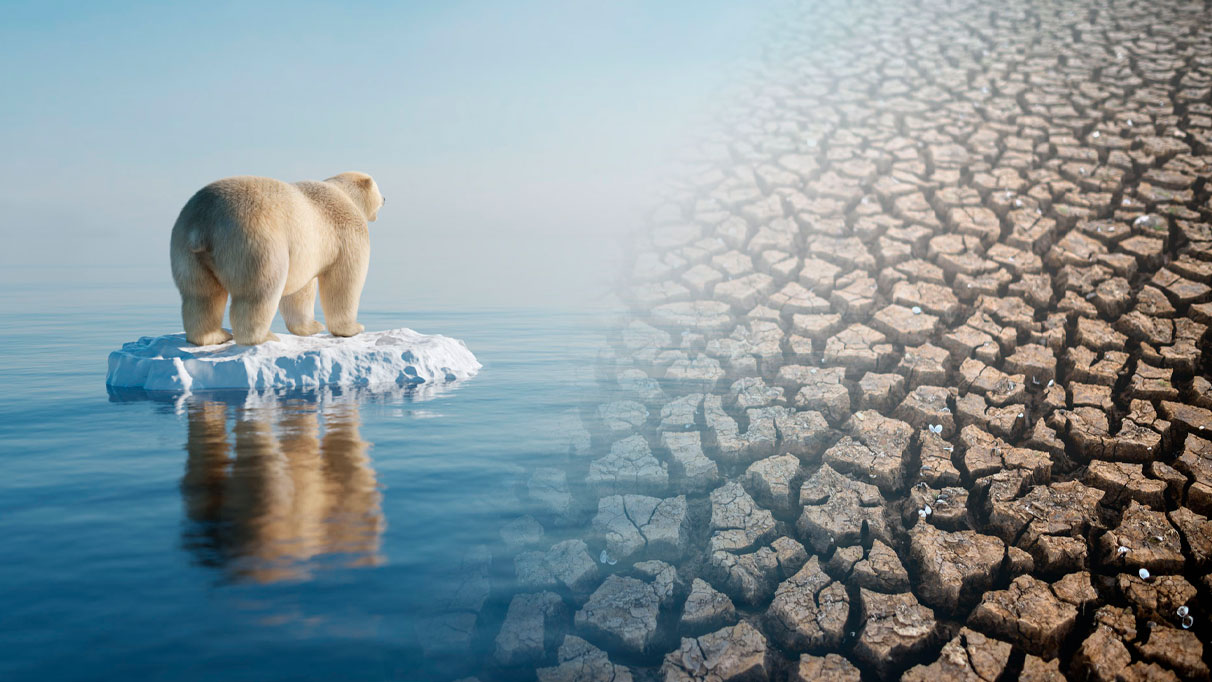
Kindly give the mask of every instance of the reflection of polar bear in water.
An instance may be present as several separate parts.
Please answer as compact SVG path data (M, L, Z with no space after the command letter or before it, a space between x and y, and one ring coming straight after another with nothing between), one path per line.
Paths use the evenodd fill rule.
M188 516L195 523L189 544L225 564L233 573L262 583L305 576L308 561L329 554L345 555L353 565L377 564L380 536L384 526L376 477L367 454L369 444L360 438L358 403L318 406L314 401L294 400L258 407L237 406L229 435L229 406L221 401L191 400L187 405L188 424L186 472L181 484Z
M328 330L335 336L353 336L364 329L355 319L369 261L368 221L374 221L384 201L373 178L363 173L349 172L318 182L287 183L267 178L244 176L219 180L198 191L184 206L172 232L170 253L173 277L182 297L182 316L187 339L195 345L219 344L233 338L220 327L229 293L232 299L230 319L236 343L251 346L277 338L269 330L276 309L280 309L289 331L300 336L318 333L323 327L313 318L317 283Z

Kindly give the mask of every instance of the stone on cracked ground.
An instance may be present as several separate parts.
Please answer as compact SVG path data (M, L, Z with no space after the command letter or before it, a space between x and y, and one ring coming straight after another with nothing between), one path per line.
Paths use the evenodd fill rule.
M666 654L660 670L661 679L667 682L744 682L751 680L767 679L772 671L773 655L764 636L748 622L742 622L696 638L683 638L679 649Z
M735 608L730 598L710 585L707 581L695 577L685 602L679 624L679 630L682 634L691 636L712 631L736 621L737 616Z

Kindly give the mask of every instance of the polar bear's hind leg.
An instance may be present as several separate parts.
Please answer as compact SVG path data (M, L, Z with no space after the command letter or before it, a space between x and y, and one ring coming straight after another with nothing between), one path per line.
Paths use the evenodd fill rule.
M212 272L201 262L197 254L189 253L173 260L173 274L182 298L182 318L187 340L192 344L200 346L221 344L231 339L233 335L222 329L222 324L228 293Z
M317 283L314 279L298 291L282 297L279 309L285 321L288 330L293 334L305 336L316 334L324 330L324 326L315 319L314 315Z
M229 286L232 296L230 319L235 341L241 345L255 345L269 341L277 341L278 337L269 330L281 300L287 277L289 265L284 248L281 253L262 254L260 258L250 258L238 272L238 279Z
M269 330L280 298L280 291L275 295L255 294L251 296L233 296L231 310L231 323L236 343L242 345L255 345L269 341L277 341L278 337Z
M194 345L201 346L222 344L232 339L234 335L221 328L223 316L227 301L227 292L220 290L209 295L182 295L182 314L187 340Z

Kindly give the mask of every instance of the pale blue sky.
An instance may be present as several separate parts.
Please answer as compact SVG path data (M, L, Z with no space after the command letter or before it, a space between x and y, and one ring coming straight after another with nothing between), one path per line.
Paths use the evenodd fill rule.
M181 204L211 179L238 174L266 175L286 180L318 179L352 168L373 173L390 202L371 232L374 249L367 301L391 301L422 290L429 301L498 304L516 299L543 303L544 292L584 273L575 260L597 250L595 237L633 227L637 204L661 176L653 170L688 141L686 132L719 97L729 66L753 54L759 5L738 0L569 2L543 0L514 2L168 3L5 2L0 5L0 225L8 248L0 251L0 267L18 266L32 278L42 266L94 264L151 268L150 282L174 297L167 264L167 237Z

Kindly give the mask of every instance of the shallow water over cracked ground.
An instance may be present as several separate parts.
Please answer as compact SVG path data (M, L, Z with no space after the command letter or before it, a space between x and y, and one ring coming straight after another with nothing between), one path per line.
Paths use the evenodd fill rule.
M1212 563L1212 408L1208 326L1212 321L1212 165L1212 11L1202 3L806 3L786 8L751 83L633 245L623 297L630 308L597 365L604 398L580 411L565 468L532 471L526 492L538 511L507 526L524 550L512 557L518 588L502 621L488 625L494 655L480 677L559 679L1205 679Z

